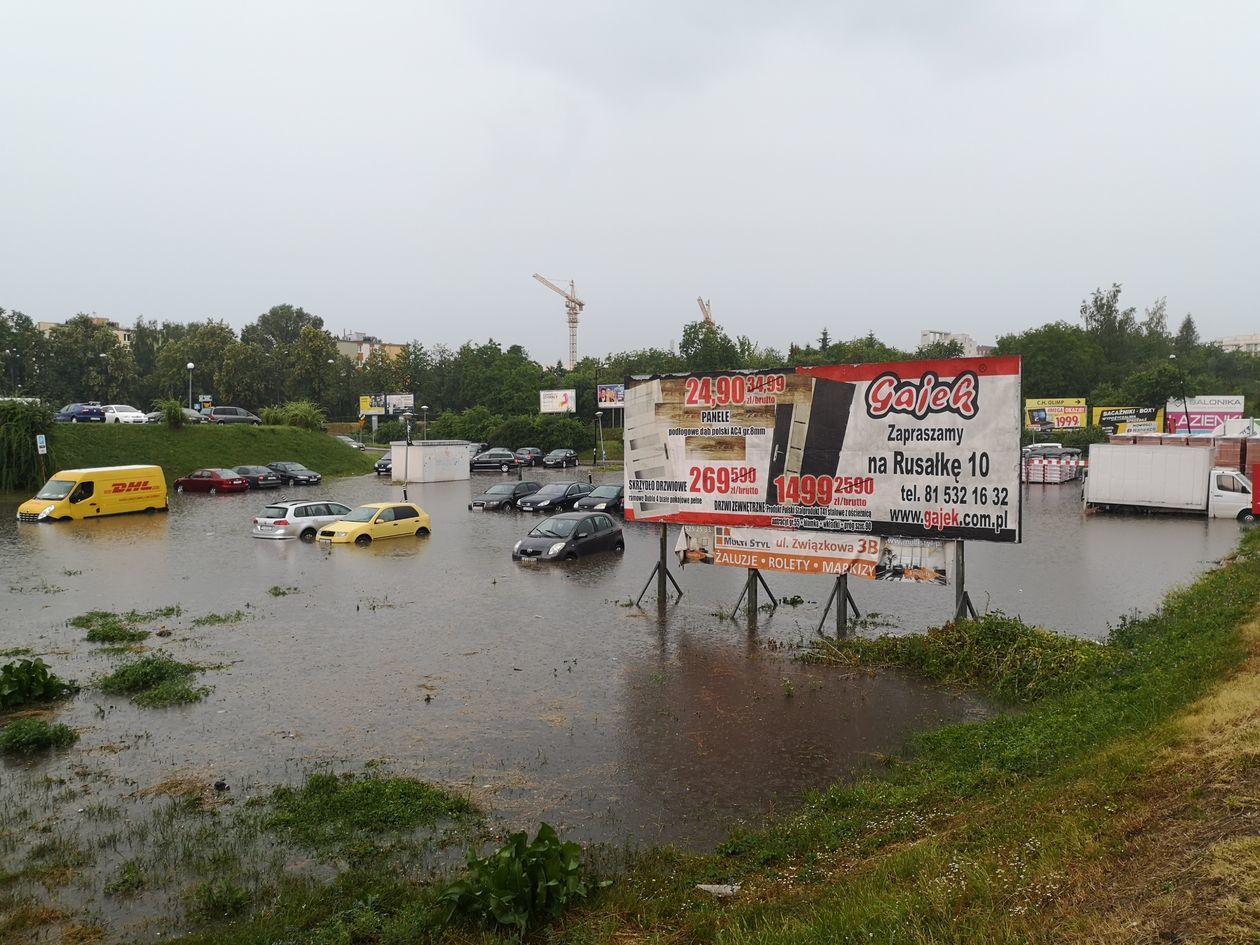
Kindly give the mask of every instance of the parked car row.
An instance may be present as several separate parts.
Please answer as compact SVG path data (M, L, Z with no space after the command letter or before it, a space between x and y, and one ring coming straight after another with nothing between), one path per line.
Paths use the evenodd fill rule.
M407 502L385 502L369 503L354 509L340 503L324 501L288 501L269 504L253 521L253 537L268 539L286 539L367 545L376 540L411 536L426 537L431 533L431 517L416 504Z
M176 492L205 492L211 494L241 492L251 489L275 488L289 484L312 485L322 481L322 475L296 462L273 462L266 466L244 465L232 468L202 468L176 480L174 484Z
M54 421L76 423L87 422L124 423L158 423L164 421L164 412L160 410L144 412L130 405L122 404L101 405L98 401L66 404L54 416ZM243 408L228 406L218 406L202 412L182 407L187 422L194 423L228 424L241 423L261 425L262 419Z
M545 454L537 447L525 447L514 451L506 448L495 448L478 451L470 459L470 470L494 470L507 471L519 467L563 468L578 465L578 458L576 452L570 449L557 449Z
M526 511L556 512L574 508L624 514L623 486L617 485L593 485L578 481L563 481L544 484L534 481L508 482L495 484L471 500L468 509L489 511L514 508Z

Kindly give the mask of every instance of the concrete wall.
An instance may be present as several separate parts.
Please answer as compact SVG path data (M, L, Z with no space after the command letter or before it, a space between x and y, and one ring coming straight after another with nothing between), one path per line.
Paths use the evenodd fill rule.
M413 440L412 446L408 446L402 441L391 442L392 463L392 480L400 482L431 482L465 480L470 479L470 461L469 445L466 441L440 440Z

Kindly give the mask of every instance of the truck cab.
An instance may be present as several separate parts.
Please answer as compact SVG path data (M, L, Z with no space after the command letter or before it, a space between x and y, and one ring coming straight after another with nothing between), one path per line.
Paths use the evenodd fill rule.
M1255 520L1256 499L1251 480L1241 472L1226 468L1212 468L1211 473L1211 484L1209 490L1209 503L1208 514L1215 518L1233 518L1246 522Z

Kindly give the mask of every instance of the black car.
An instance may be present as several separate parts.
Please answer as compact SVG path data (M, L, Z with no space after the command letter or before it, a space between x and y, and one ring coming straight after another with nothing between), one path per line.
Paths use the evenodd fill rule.
M532 467L541 465L544 455L541 449L534 447L525 447L514 451L520 465Z
M504 482L493 485L482 494L473 498L469 506L469 510L501 510L505 508L513 508L518 500L537 492L541 487L541 483L530 481Z
M236 473L247 480L251 489L278 488L282 483L281 476L267 467L250 465L243 465L233 468Z
M561 468L578 465L578 458L576 452L570 449L556 449L545 455L542 460L542 465L546 468Z
M284 484L300 484L304 485L319 483L322 479L322 475L295 462L273 462L268 464L268 468L277 473Z
M377 461L374 468L377 476L388 475L392 477L392 456L385 456Z
M544 484L537 492L517 500L517 507L526 511L550 512L572 509L575 503L593 490L593 486L587 483L576 481L562 481Z
M54 421L75 423L94 422L105 423L105 416L104 409L99 403L91 402L89 403L74 403L63 406L54 416Z
M588 495L578 500L574 507L577 510L589 510L606 511L620 515L624 515L624 487L620 485L598 485Z
M515 468L520 465L515 454L510 449L496 448L479 453L470 460L470 469L475 470L485 470L489 469L506 471Z
M512 553L513 560L566 560L601 551L610 550L618 553L624 551L623 527L607 512L568 512L548 517L540 522L522 539L515 544Z

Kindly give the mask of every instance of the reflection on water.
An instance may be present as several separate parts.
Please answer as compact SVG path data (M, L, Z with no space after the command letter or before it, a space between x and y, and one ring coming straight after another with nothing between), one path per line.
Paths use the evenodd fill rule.
M15 500L0 506L0 585L8 590L0 649L27 646L47 655L57 673L86 680L114 663L64 621L89 609L146 610L177 603L185 609L169 638L151 640L181 658L226 667L205 675L215 692L198 706L144 712L88 689L59 714L85 734L77 749L35 765L68 770L82 757L107 774L145 787L183 767L221 772L235 782L262 785L293 780L313 761L389 759L396 770L472 787L494 816L514 826L549 819L578 840L664 840L706 847L721 837L726 822L791 804L806 788L823 786L877 753L897 751L907 734L925 725L982 714L983 704L892 675L852 677L830 667L801 666L766 641L790 646L811 638L831 584L820 578L766 575L776 595L802 595L807 605L761 616L758 630L721 618L739 594L743 572L709 567L676 571L687 595L664 616L626 606L647 579L659 543L653 527L627 525L627 552L562 565L514 564L509 548L536 520L522 515L469 512L468 499L498 475L480 475L470 482L412 485L408 494L433 516L433 536L378 542L367 548L252 539L249 519L272 497L172 495L170 514L35 525L14 522ZM1129 611L1153 609L1167 588L1188 581L1228 551L1238 536L1236 523L1172 518L1084 518L1079 509L1079 486L1031 487L1026 494L1023 546L972 545L967 558L971 597L977 604L1092 637ZM954 589L853 582L858 605L912 631L940 621L952 611ZM400 490L372 476L288 492L355 504L400 496ZM240 622L193 628L192 617L238 610L247 614ZM299 591L272 597L275 586Z

